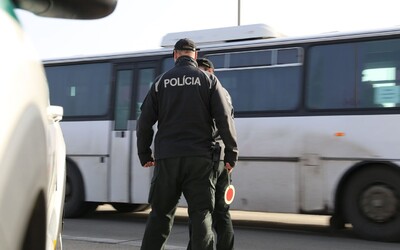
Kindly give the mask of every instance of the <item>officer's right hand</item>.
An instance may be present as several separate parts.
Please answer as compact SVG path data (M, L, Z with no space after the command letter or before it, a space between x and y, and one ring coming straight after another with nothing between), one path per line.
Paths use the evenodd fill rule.
M155 162L153 161L149 161L146 163L145 164L143 167L147 168L150 167L155 166Z

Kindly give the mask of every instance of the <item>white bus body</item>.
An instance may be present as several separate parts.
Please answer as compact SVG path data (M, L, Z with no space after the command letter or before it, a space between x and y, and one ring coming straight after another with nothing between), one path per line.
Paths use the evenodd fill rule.
M215 64L217 77L232 96L238 137L239 161L233 173L236 196L231 208L241 210L332 215L331 226L342 227L349 221L360 236L370 239L392 241L400 239L400 156L398 151L400 130L398 124L400 114L400 28L373 31L324 34L306 37L281 37L245 41L246 37L230 39L227 33L224 39L230 42L212 43L205 41L205 31L201 31L200 56L208 57ZM178 33L179 37L167 36L165 48L159 50L81 58L67 58L45 62L52 102L65 108L65 120L62 124L67 147L67 162L72 190L66 197L66 209L68 216L78 216L100 204L110 203L119 211L133 211L146 208L151 171L140 166L137 156L135 128L140 106L155 77L173 66L169 44L182 37L195 38L197 33ZM257 37L272 37L269 33Z

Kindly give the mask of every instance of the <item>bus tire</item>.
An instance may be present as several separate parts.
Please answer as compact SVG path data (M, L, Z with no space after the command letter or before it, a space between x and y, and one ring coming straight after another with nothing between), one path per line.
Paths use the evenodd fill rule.
M400 203L400 173L398 169L380 163L379 165L369 166L357 172L349 181L344 192L343 209L345 217L353 226L354 232L361 237L368 240L385 241L391 242L400 240L400 213L399 209Z
M95 212L99 205L98 203L94 202L85 202L83 214L81 215L87 215L92 213Z
M123 213L127 213L134 212L143 211L150 207L150 205L146 204L138 204L120 203L115 203L111 204L118 212Z
M83 179L79 171L76 166L68 162L67 163L66 189L65 197L64 210L64 214L66 218L72 218L82 216L86 211L86 206L84 198L85 198L84 189Z

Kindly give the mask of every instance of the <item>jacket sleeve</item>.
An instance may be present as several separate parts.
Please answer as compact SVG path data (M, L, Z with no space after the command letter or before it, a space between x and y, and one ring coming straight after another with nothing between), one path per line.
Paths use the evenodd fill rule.
M211 112L214 119L220 136L225 145L224 156L224 163L230 163L231 166L235 166L236 162L238 158L238 152L236 130L234 122L233 107L230 96L226 89L224 89L219 81L216 76L209 77L212 82L211 87Z
M142 167L146 163L150 161L154 161L152 154L151 146L153 139L154 132L153 127L157 120L158 116L157 100L155 90L155 86L153 84L146 97L141 107L141 113L139 118L137 122L136 130L137 138L137 146L138 154Z

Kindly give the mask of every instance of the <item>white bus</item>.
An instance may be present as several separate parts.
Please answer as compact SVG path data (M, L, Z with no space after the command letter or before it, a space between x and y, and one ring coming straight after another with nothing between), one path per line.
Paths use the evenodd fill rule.
M239 161L233 173L233 183L237 189L232 209L256 211L326 215L332 215L331 225L339 229L349 222L361 237L372 240L395 241L400 238L400 28L360 32L330 33L304 37L284 37L264 26L251 25L237 27L167 35L163 41L163 48L157 50L123 54L49 60L45 62L47 76L50 81L51 102L64 107L64 118L62 125L67 147L67 191L65 208L67 216L78 216L100 204L110 203L119 211L136 211L146 208L151 171L141 168L137 157L135 127L141 104L155 77L173 66L172 47L178 38L189 37L199 45L199 56L211 59L216 67L216 74L233 99L238 137Z

